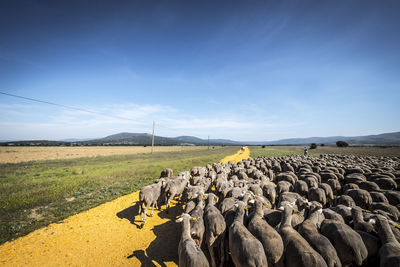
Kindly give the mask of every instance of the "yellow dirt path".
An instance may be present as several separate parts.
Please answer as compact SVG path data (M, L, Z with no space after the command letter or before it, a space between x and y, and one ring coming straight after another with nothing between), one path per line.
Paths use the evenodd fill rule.
M125 265L136 266L177 266L178 260L177 250L180 236L180 225L173 220L182 213L182 207L173 205L167 214L163 205L161 212L155 210L153 218L148 217L147 222L143 229L139 229L140 219L138 215L138 191L79 214L72 216L59 223L52 224L13 241L7 242L0 246L0 266L121 266ZM249 155L250 151L246 146L245 152L240 151L227 160L240 160Z
M230 161L236 163L244 159L246 159L250 157L250 149L246 146L243 152L240 148L235 154L227 156L220 161L220 163L224 162L227 163Z

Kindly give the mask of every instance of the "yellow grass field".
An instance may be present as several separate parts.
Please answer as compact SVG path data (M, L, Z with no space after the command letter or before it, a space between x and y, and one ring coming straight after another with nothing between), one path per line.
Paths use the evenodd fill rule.
M44 160L69 159L73 158L92 157L100 156L121 155L147 153L151 153L151 147L137 146L89 146L67 147L52 146L48 147L30 147L8 146L6 147L0 147L0 163L14 163L31 161ZM154 146L154 152L170 152L177 151L200 150L208 149L206 146Z
M174 203L167 213L163 205L161 211L155 211L154 216L147 218L147 222L142 229L138 227L141 223L138 213L138 191L70 217L59 223L52 224L13 241L7 242L0 246L0 266L127 266L178 266L178 247L180 236L181 227L174 219L183 212L182 207ZM249 157L251 151L246 147L245 151L240 150L235 154L223 159L223 161L229 160L236 161Z

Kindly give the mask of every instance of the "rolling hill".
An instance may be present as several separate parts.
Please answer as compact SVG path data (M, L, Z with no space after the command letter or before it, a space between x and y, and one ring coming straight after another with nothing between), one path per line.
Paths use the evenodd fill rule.
M341 140L353 145L377 145L381 146L400 145L400 132L394 132L375 135L359 136L348 137L344 136L320 137L298 138L284 139L273 141L235 141L227 139L212 139L208 140L192 136L164 137L160 136L155 136L155 145L208 145L209 142L212 145L308 145L312 143L330 145L335 145L336 141ZM63 141L36 140L22 141L14 141L2 142L1 145L85 145L151 145L153 135L145 133L131 133L123 132L102 138L87 140L83 140L71 139Z

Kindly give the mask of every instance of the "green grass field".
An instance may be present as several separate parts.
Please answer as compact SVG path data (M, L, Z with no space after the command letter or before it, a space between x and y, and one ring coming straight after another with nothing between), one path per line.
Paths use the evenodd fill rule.
M141 154L60 160L44 161L10 164L0 164L0 244L12 239L26 234L34 230L114 199L120 196L136 191L145 185L152 183L160 174L161 170L167 167L172 168L175 173L189 169L194 166L204 166L208 163L217 162L224 157L237 151L238 147L216 147L216 149L173 152L161 152L152 154Z
M26 234L34 230L114 199L120 196L136 191L145 185L152 183L159 175L162 169L168 167L173 169L175 173L189 169L194 166L204 166L208 163L218 162L226 156L234 153L240 148L236 147L215 147L215 149L171 152L159 152L152 154L141 154L85 158L18 163L0 164L0 244L12 239ZM324 146L310 151L310 155L315 156L322 154L343 154L385 156L400 156L400 148L360 147L337 148ZM268 146L264 148L260 146L250 147L252 157L263 156L276 157L296 154L303 155L303 146Z

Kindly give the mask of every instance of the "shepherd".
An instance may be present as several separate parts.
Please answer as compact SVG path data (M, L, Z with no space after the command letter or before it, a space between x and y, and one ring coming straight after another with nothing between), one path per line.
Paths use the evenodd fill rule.
M304 156L307 156L308 155L308 151L307 147L304 147Z

